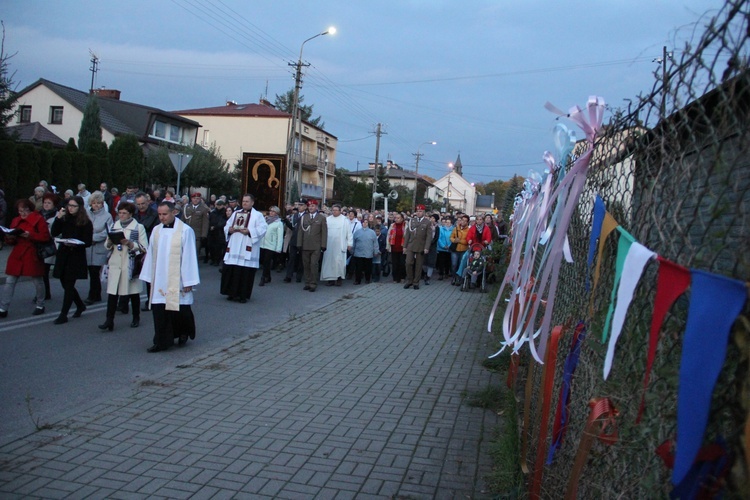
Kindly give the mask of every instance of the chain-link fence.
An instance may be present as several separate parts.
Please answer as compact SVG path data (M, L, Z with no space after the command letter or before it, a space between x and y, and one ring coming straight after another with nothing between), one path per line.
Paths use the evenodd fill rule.
M545 466L541 492L544 498L561 498L565 493L593 398L608 397L617 409L618 442L610 446L595 441L579 479L579 498L665 498L671 490L671 471L656 453L658 445L676 437L678 377L690 292L678 299L663 324L641 424L635 424L641 399L650 325L654 306L657 264L648 265L637 288L618 343L615 364L606 382L601 375L607 346L602 343L602 332L615 278L616 236L607 239L601 261L601 279L593 293L583 286L591 272L587 265L594 196L601 196L609 213L639 242L671 262L740 280L750 281L750 70L747 63L750 31L750 0L732 0L697 24L690 43L669 55L653 89L633 102L632 108L615 114L597 138L583 194L568 233L575 264L563 264L554 311L554 324L569 324L562 338L555 368L555 382L548 422L551 431L565 362L575 323L584 319L588 331L573 380L568 431L551 465ZM724 484L731 497L750 497L744 430L750 404L748 305L731 331L726 360L713 394L705 442L723 436L732 459ZM533 475L540 425L541 366L533 375L525 460ZM524 353L516 386L519 396L525 397L524 378L530 357ZM710 345L712 332L706 331L706 342ZM551 443L548 432L544 449Z

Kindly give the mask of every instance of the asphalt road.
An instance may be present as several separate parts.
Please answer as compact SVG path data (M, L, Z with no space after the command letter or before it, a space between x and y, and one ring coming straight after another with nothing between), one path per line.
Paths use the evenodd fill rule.
M114 332L102 332L96 327L105 320L105 306L103 302L88 307L80 319L72 319L73 306L67 324L54 325L53 320L59 315L62 299L62 289L55 279L52 285L52 300L46 302L46 314L32 317L34 291L30 280L18 283L7 317L0 322L0 444L36 431L36 427L52 424L101 400L136 391L144 381L158 381L159 375L191 360L232 344L236 340L269 328L281 322L336 301L354 289L350 280L341 287L319 287L315 293L302 291L303 284L282 282L283 274L272 272L272 283L261 288L256 285L251 299L246 305L227 301L219 292L220 275L218 268L200 263L201 284L196 291L196 303L193 307L197 325L197 336L184 347L175 347L165 352L151 354L145 351L152 344L153 322L150 312L142 312L140 328L130 328L131 316L117 312ZM88 281L78 281L78 290L84 298L88 291ZM2 269L8 252L6 248L2 253Z

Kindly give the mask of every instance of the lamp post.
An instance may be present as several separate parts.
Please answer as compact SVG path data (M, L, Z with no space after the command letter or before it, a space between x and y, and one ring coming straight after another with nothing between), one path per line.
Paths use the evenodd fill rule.
M302 56L305 43L318 37L328 34L335 34L336 28L332 27L307 39L302 42L297 63L289 63L290 66L296 66L295 85L293 96L292 117L287 148L287 158L289 162L287 166L287 201L291 203L291 174L293 170L294 162L294 143L298 124L299 122L300 154L298 174L298 192L301 197L302 190L302 175L301 152L302 145L301 132L301 117L298 118L299 106L299 95L302 85L302 67L310 64L302 64Z
M415 185L413 195L412 209L416 209L416 199L418 184L418 169L420 157L423 155L420 151L421 146L426 145L434 145L438 144L434 141L427 141L420 144L417 149L417 153L413 155L416 157L415 170Z

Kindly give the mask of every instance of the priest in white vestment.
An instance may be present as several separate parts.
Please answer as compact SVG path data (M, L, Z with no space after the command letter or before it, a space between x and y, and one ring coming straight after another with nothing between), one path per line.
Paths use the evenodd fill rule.
M327 286L341 286L342 280L346 276L347 255L347 251L351 251L353 243L353 235L350 229L350 222L341 212L341 206L335 203L332 207L332 215L328 216L326 221L328 228L326 251L323 256L321 270L321 281L327 281Z
M227 221L224 230L227 241L227 249L223 260L224 264L220 289L220 293L227 296L228 300L245 303L251 298L256 270L260 267L260 246L268 228L264 216L253 208L255 197L246 193L242 198L242 208L234 212Z
M195 322L191 307L193 300L193 287L200 283L194 231L186 224L175 218L174 204L170 202L163 202L156 208L161 224L157 225L152 232L140 277L144 281L151 284L149 300L153 312L155 333L152 347L147 352L157 352L165 350L172 346L175 338L179 339L179 345L184 345L188 338L195 339Z

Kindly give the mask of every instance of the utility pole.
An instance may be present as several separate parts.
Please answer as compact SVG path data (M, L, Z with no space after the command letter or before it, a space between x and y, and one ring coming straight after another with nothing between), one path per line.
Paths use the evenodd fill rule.
M287 185L288 191L287 200L291 200L291 182L292 178L291 174L294 168L294 163L296 155L294 146L297 136L299 140L300 157L298 161L298 178L297 180L299 197L302 195L302 167L301 150L302 146L301 129L301 120L299 104L299 96L302 85L302 68L310 65L310 63L303 63L301 58L295 63L288 63L288 66L296 66L295 81L295 86L293 96L292 118L291 123L291 130L287 153L287 157L290 164L288 166Z
M91 65L90 70L92 74L91 79L90 93L93 93L94 89L95 81L95 75L98 70L98 66L99 58L90 49L91 60L90 58Z
M412 206L415 211L416 208L416 202L418 186L418 178L419 180L418 172L419 160L424 154L419 152L419 149L418 152L412 155L416 157L415 170L415 185L413 195L413 199Z
M673 52L667 52L667 47L663 45L663 53L661 58L656 58L656 62L661 62L662 66L662 100L660 108L660 119L664 119L666 116L666 103L668 91L667 59L673 59Z
M381 125L382 124L378 123L376 129L376 144L375 161L373 178L372 193L376 193L377 187L377 175L379 171L379 167L378 165L379 159L379 155L380 139L381 135L385 134L381 129ZM371 212L374 212L375 208L375 200L373 196L371 203Z

